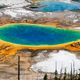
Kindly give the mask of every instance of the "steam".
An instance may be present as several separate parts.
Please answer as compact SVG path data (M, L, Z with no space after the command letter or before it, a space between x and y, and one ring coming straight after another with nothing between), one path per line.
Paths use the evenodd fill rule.
M62 68L62 73L64 73L66 67L67 74L68 73L70 73L71 69L71 65L73 69L74 67L76 72L77 71L80 69L80 59L79 59L74 55L76 54L73 54L70 52L64 50L60 50L60 51L56 53L54 52L50 52L48 56L49 58L46 59L31 66L31 69L36 72L38 71L39 72L47 72L54 73L56 68L59 74Z

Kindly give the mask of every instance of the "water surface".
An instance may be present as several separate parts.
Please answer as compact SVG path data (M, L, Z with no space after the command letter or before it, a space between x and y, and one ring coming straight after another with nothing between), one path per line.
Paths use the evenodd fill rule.
M66 43L78 40L80 39L80 34L79 30L77 33L77 31L67 30L51 27L50 26L48 27L44 26L44 27L37 25L23 24L14 24L12 25L7 25L7 27L1 27L0 30L0 38L1 40L17 44L26 45L37 45L35 46L44 45L54 45Z
M80 8L77 4L67 3L62 2L48 1L41 1L40 4L42 7L34 9L32 10L43 12L58 12L68 10L79 10Z

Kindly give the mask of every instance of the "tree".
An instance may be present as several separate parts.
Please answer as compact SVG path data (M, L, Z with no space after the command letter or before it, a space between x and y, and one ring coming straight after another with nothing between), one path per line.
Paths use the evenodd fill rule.
M43 79L44 80L48 80L48 77L46 73Z

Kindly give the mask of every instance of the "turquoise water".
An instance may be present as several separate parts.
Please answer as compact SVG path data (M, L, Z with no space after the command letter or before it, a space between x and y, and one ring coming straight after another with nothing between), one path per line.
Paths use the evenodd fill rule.
M42 1L41 0L40 5L44 7L37 8L32 10L44 12L53 12L57 11L57 12L61 11L70 10L76 10L80 9L80 7L78 5L74 4L70 3L72 4L62 2L58 2L50 1Z
M25 25L21 24L15 24L13 25L9 25L6 27L1 27L0 30L0 39L5 41L18 44L27 45L37 45L35 46L40 45L52 45L61 44L69 42L78 40L79 38L80 40L80 32L69 30L60 29L56 28L48 27L44 27L37 25L33 25L23 24Z

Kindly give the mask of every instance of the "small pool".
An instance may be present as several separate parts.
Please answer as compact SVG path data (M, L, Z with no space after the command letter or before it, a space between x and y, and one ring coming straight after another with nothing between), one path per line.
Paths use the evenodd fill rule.
M35 11L46 12L58 12L68 10L79 10L80 8L78 5L70 3L59 2L49 1L41 1L40 4L42 7L36 8L31 9Z
M61 29L48 26L49 27L37 25L23 24L12 24L14 25L9 25L2 27L0 27L0 38L1 40L17 44L26 45L31 45L35 46L44 45L54 45L66 43L78 40L80 39L80 32L76 31L68 30Z

